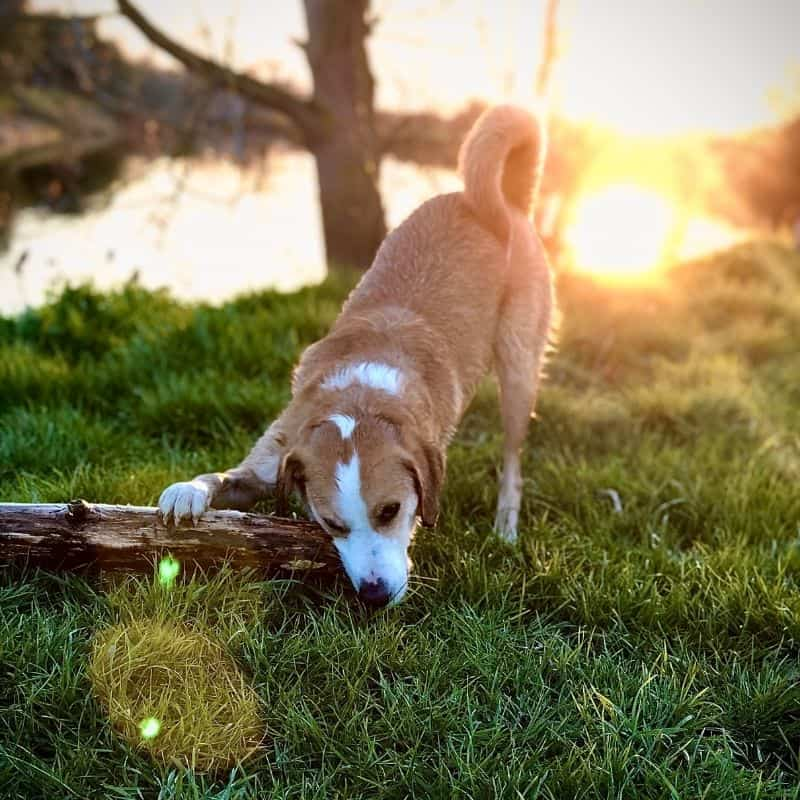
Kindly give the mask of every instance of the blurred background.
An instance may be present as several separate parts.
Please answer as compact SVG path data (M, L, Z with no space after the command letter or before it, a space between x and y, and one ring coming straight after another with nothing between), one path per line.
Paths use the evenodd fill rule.
M134 281L148 288L167 287L176 297L218 303L246 290L271 287L287 290L322 280L328 269L367 266L382 236L427 197L461 186L454 171L459 143L485 104L515 101L546 116L551 146L536 220L557 269L585 273L604 283L654 284L670 265L753 239L774 239L800 248L800 4L793 0L689 2L556 0L305 0L215 2L211 0L119 0L0 0L0 315L43 303L50 289L91 280L101 290Z

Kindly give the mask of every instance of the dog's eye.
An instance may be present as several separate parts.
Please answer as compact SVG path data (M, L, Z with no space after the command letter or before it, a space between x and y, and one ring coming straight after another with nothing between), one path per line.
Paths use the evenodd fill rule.
M390 523L396 516L400 508L400 503L393 503L387 504L380 508L377 516L377 520L380 525L385 525Z
M323 521L328 528L332 531L338 534L345 535L350 532L346 527L340 524L334 520L327 518L323 518Z

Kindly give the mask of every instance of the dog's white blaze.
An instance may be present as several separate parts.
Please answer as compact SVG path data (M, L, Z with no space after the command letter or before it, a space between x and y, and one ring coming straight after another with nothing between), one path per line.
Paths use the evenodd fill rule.
M322 387L329 390L346 388L354 384L359 384L383 391L393 395L399 395L403 387L403 373L397 368L383 363L373 362L361 362L346 366L329 375L323 382Z
M340 555L345 570L357 590L364 580L375 581L382 578L393 598L393 603L399 602L405 593L408 574L408 559L407 552L413 528L413 518L408 526L390 534L376 532L371 526L367 508L361 493L360 464L358 454L354 453L349 462L337 464L335 474L337 487L336 506L342 521L349 529L349 535L334 538L334 543Z
M329 417L329 421L335 424L339 430L343 438L346 439L351 436L357 423L355 419L347 415L335 414Z
M349 462L337 464L335 474L338 491L337 504L339 513L343 521L351 531L370 530L370 525L366 506L361 495L360 468L360 461L358 455L355 451Z

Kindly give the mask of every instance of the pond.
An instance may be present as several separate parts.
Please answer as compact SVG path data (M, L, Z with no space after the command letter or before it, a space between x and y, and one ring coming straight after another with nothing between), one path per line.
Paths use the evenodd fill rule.
M326 273L322 229L313 158L307 154L276 146L262 164L243 168L227 160L213 159L128 158L111 187L91 200L80 215L61 215L37 208L24 209L16 215L8 249L0 254L0 315L11 315L44 302L51 290L90 281L99 289L109 289L135 279L145 288L167 288L177 299L221 303L243 292L265 288L288 291L322 280ZM396 225L426 198L461 187L453 171L418 167L387 158L382 165L381 185L389 226Z

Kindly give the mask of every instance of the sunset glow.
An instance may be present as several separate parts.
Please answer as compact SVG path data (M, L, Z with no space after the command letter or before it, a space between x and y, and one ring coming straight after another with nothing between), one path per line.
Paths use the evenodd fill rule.
M652 273L661 265L674 217L670 204L663 196L634 184L616 184L587 195L579 201L567 234L568 245L576 268L611 281L639 278Z
M683 231L677 254L680 261L688 260L702 256L714 251L722 250L742 241L747 238L747 230L738 230L720 221L702 217L695 217L688 221Z
M730 246L745 238L745 233L714 219L690 213L688 209L664 194L634 183L613 183L585 195L575 207L566 237L570 260L575 270L590 274L605 283L652 283L660 278L664 268L675 262L699 257Z

